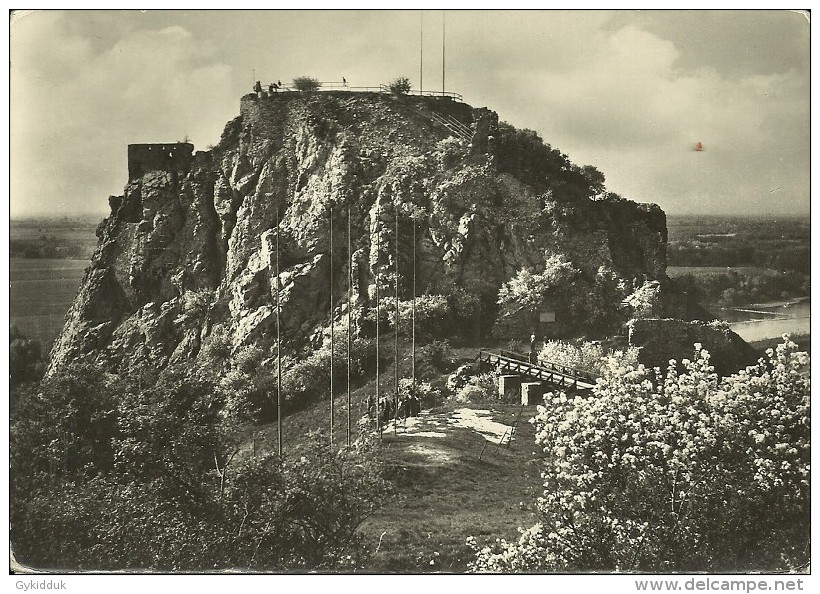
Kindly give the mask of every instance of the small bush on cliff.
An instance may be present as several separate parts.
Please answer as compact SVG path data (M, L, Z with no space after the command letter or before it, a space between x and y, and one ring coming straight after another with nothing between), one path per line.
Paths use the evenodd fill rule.
M394 80L389 84L389 88L390 92L396 95L406 95L411 89L411 83L407 77L399 77Z
M229 370L220 377L218 385L226 396L223 411L225 415L234 417L238 420L258 420L272 418L275 414L275 400L276 378L274 370L266 368L263 362L265 353L261 348L254 346L245 346L238 350L231 359Z
M315 92L321 87L321 83L315 78L307 76L300 76L293 79L293 85L296 90L303 92Z
M709 355L696 344L694 360L683 360L684 373L678 373L673 363L662 380L643 367L625 367L613 360L591 395L568 398L562 393L547 395L547 407L538 407L536 439L546 453L543 496L538 500L540 522L521 533L519 540L482 547L471 539L476 555L472 570L495 572L524 571L576 572L581 571L704 572L792 571L809 563L809 477L810 447L809 356L788 339L755 366L720 380L709 362Z

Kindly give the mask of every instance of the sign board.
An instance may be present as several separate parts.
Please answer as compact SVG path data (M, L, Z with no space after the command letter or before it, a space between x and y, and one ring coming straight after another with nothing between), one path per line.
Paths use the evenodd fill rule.
M549 311L541 311L539 315L539 321L542 323L555 322L555 313L554 309Z

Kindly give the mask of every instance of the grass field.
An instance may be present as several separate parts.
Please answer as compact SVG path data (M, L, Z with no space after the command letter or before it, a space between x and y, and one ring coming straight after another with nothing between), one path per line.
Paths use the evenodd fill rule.
M94 248L97 244L96 227L102 219L102 217L61 221L41 219L27 220L10 220L10 239L36 239L43 236L54 237L62 241L74 241L89 244Z
M85 259L90 258L97 245L96 229L102 218L98 216L86 216L77 218L14 220L10 220L9 233L9 246L11 256L15 258L70 258Z
M742 267L699 266L698 266L667 266L667 274L670 278L674 278L689 274L696 276L705 276L713 274L722 274L735 272L752 276L759 275L770 275L775 274L775 272L764 268L748 266Z
M10 262L10 322L18 327L25 335L40 340L44 353L50 349L52 343L62 329L65 316L76 294L85 269L89 264L88 260L46 259L22 259L12 258Z

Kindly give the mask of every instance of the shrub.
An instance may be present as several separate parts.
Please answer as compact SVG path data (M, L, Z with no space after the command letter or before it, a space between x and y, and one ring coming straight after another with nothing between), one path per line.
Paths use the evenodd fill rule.
M390 92L396 95L404 95L408 93L411 89L411 83L407 77L399 77L394 80L389 84L389 88Z
M569 305L575 297L574 285L580 272L562 255L545 254L544 269L536 272L525 268L518 271L515 277L503 284L499 291L497 302L500 308L497 325L502 336L520 336L529 334L533 321L538 319L538 313L548 301L554 308L559 316L569 322Z
M330 380L330 342L327 336L324 345L283 372L283 394L290 409L299 408L323 395L328 395ZM376 353L375 341L367 339L354 339L351 346L351 380L358 381L375 370ZM334 383L341 389L347 378L346 328L337 327L335 332L334 373Z
M417 296L415 302L415 327L417 340L424 341L434 338L442 338L452 334L451 330L455 325L454 315L445 296L434 294ZM411 336L413 328L412 300L399 300L399 331L406 337ZM381 314L386 317L391 328L395 328L395 305L392 299L386 298L382 300Z
M225 327L220 324L213 327L210 334L203 341L199 359L202 363L202 369L213 371L221 370L224 365L231 360L232 353L232 348L230 338Z
M275 414L274 404L276 384L276 378L273 370L268 369L263 363L264 351L256 346L246 346L237 350L230 362L230 369L219 379L218 384L225 396L222 412L226 418L232 417L238 420L258 420L272 418Z
M321 87L321 83L315 78L307 76L300 76L293 79L293 85L296 90L303 92L315 92Z
M498 541L496 545L482 548L471 539L477 557L470 567L477 571L636 571L658 573L703 571L709 573L795 570L809 561L809 465L810 459L809 356L788 339L756 365L720 380L709 362L709 355L696 343L694 360L683 360L684 371L679 375L673 360L664 379L641 366L625 367L612 360L592 394L569 399L562 393L547 395L547 407L538 407L536 440L546 453L543 497L538 500L539 523L524 531L517 542Z
M417 370L421 371L424 377L431 372L444 372L450 369L454 363L453 354L448 340L435 340L417 349L416 360Z
M455 401L461 403L478 403L495 402L499 400L498 384L496 374L492 372L487 372L470 377L465 385L458 391L454 397Z
M45 362L43 358L41 346L38 340L28 338L22 334L16 326L12 325L10 329L9 370L11 385L14 386L24 382L37 381L42 377L45 370Z
M467 384L471 377L472 377L478 373L479 365L475 362L469 362L461 365L451 374L448 377L445 385L447 390L450 394L454 394Z
M314 569L335 570L355 567L365 553L357 529L383 503L392 490L383 477L383 471L365 442L360 442L357 449L332 450L325 436L318 433L310 436L308 447L302 450L298 458L286 460L281 465L272 457L250 460L237 469L226 492L227 504L227 534L237 534L232 539L244 553L241 565L251 570L278 569Z
M480 314L480 298L466 292L463 288L456 286L448 295L430 294L417 296L415 302L415 327L417 340L424 341L449 337L455 335L464 335L475 317ZM410 337L413 330L413 300L399 300L399 330L405 337ZM391 328L395 328L395 303L393 298L382 298L381 312L383 324L386 319ZM369 314L368 319L368 329L375 326L375 314Z
M635 319L643 319L660 317L660 284L656 281L647 281L632 293L625 300L632 310L632 317Z
M597 374L602 374L606 368L608 358L615 358L621 366L637 366L639 348L630 345L623 351L611 351L605 352L601 344L596 342L581 341L576 344L563 341L551 341L546 341L537 358L542 362L550 362Z

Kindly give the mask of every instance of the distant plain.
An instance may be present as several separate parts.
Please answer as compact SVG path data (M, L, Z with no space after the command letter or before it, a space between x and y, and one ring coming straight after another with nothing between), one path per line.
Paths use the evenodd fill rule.
M10 320L27 336L38 339L46 354L62 329L65 316L74 298L97 243L95 230L102 217L93 215L84 217L10 220ZM755 218L703 216L668 216L669 244L669 276L673 278L694 277L707 284L719 274L734 273L750 278L770 277L784 271L805 276L807 287L810 267L810 223L808 219L763 217ZM799 334L808 343L810 301L804 300L800 307L790 307L799 322L765 320L736 327L742 336L755 342L768 340L767 327L776 333L779 328ZM707 307L714 315L739 323L760 317L726 310L704 300ZM765 302L769 306L809 296L808 291L798 294L778 295L771 299L746 300L733 306L742 307Z

